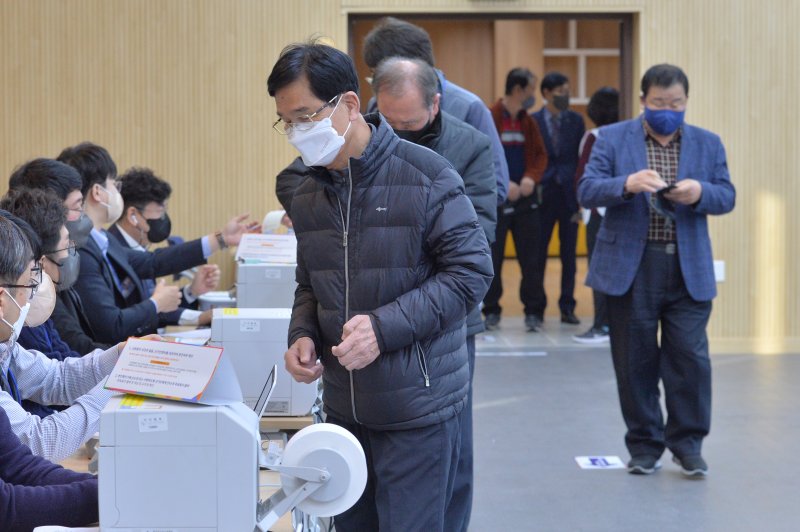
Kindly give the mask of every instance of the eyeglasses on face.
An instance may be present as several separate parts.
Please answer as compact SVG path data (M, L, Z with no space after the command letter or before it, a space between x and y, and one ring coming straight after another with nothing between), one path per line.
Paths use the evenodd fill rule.
M69 256L75 256L77 253L77 249L75 241L69 240L67 247L53 250L45 253L47 256L54 255L62 251L67 251Z
M32 278L30 284L26 285L10 284L6 284L0 285L5 288L17 288L30 289L29 299L32 299L38 291L39 284L36 280Z
M306 131L313 127L315 117L325 109L335 104L341 95L336 95L323 105L315 112L308 115L299 116L294 122L287 122L280 118L279 118L273 123L272 128L281 135L287 135L292 131Z

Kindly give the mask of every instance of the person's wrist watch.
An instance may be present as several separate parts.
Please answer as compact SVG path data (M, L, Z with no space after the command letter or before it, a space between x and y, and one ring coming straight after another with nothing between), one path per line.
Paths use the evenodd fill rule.
M219 249L224 249L228 247L228 245L225 241L221 231L217 231L215 234L216 239L219 245Z

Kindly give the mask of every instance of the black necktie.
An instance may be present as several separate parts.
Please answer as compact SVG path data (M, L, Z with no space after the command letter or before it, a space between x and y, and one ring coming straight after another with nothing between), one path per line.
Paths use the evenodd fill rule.
M557 156L559 153L560 127L560 115L552 117L552 141L554 152Z

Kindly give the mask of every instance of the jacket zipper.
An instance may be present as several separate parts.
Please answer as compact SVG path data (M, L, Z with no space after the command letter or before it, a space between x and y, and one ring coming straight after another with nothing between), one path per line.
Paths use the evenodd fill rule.
M348 239L352 192L352 177L349 159L348 161L348 189L347 212L346 221L343 211L341 203L337 194L337 202L339 207L343 230L342 245L344 250L345 280L345 323L349 320L350 316L349 303L349 264ZM355 402L354 382L352 370L348 370L350 383L350 393L352 413L356 423L361 424L357 416Z
M425 383L425 387L430 387L430 382L425 354L421 347L420 343L417 340L416 345L417 349L418 361Z

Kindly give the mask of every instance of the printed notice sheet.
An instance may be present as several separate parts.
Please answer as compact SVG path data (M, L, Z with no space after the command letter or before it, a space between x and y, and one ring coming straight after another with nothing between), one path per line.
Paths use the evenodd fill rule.
M237 250L236 257L236 261L247 262L291 264L296 264L297 248L297 243L295 235L258 234L256 233L246 233L242 237Z
M128 341L106 383L105 388L116 391L188 402L202 402L203 396L215 373L222 354L222 349L217 347L198 346L169 342L133 338Z

